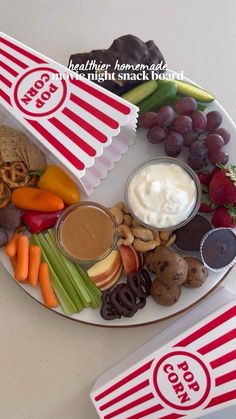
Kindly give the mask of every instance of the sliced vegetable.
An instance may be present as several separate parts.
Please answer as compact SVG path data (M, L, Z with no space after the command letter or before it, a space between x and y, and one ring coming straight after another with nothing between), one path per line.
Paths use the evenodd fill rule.
M153 111L157 111L163 106L167 104L172 103L174 97L175 97L177 90L177 88L174 82L166 81L166 83L164 84L158 85L158 87L153 94L149 96L141 102L138 104L139 108L139 113L141 114L145 112Z
M83 305L81 300L72 283L69 275L62 262L61 254L49 243L44 235L40 234L37 237L54 271L58 277L62 285L76 308L77 313L83 309Z
M30 245L29 252L29 265L28 278L28 282L31 286L35 287L37 285L39 276L39 269L41 261L41 250L40 246L34 245Z
M91 298L91 306L95 308L101 305L101 293L99 289L93 284L88 275L86 271L85 271L77 264L76 263L76 268L79 272L84 283L84 284L87 288L87 290Z
M54 271L44 251L40 245L40 243L36 234L33 234L31 238L31 243L38 244L41 248L41 254L42 260L48 264L51 282L54 290L63 310L65 314L69 315L77 312L77 308L71 300L60 281L60 280Z
M48 264L44 262L40 264L39 271L39 283L45 305L50 308L53 308L58 306L58 301L54 293L53 289L51 285L49 270L48 265Z
M189 96L194 98L199 101L208 103L213 101L215 100L215 96L209 92L197 86L190 83L185 82L181 80L176 80L175 78L174 82L176 85L177 89L177 93L182 94L185 96ZM160 81L160 84L164 84L163 85L168 83L168 81L164 79Z
M12 203L18 208L29 210L43 211L48 212L53 212L61 210L64 208L64 203L62 199L58 196L48 191L36 188L28 187L19 187L12 192L11 199Z
M25 210L23 214L22 220L24 223L28 228L31 233L39 233L53 227L60 216L63 213L64 209L54 212L44 212L29 210Z
M64 266L69 274L74 287L77 291L84 306L84 307L88 307L91 303L91 299L88 292L86 287L85 287L83 282L73 262L65 257L60 252L60 257ZM54 239L53 237L53 233L50 234L50 231L49 233L52 239L51 244L52 245Z
M20 233L14 233L11 238L7 243L4 248L4 250L6 254L9 258L12 258L16 256L17 252L18 243L18 239L20 235Z
M48 165L44 173L40 178L38 184L39 188L49 191L53 193L62 198L63 201L70 205L76 203L80 201L80 193L76 184L62 169L55 165Z
M18 238L17 243L17 263L15 271L15 279L19 281L24 281L26 280L28 276L29 258L29 241L28 237L24 235L20 235Z
M89 305L93 307L98 307L101 302L101 293L93 283L92 283L87 274L78 264L75 264L60 253L56 244L53 230L49 230L45 235L50 244L51 248L54 248L58 254L60 259L64 262L64 266L70 273L73 277L73 281L77 281L74 284L77 289L82 300L85 301L86 307L89 300L90 300ZM83 290L83 298L81 293Z
M157 81L153 80L149 80L129 90L122 95L122 98L130 102L131 103L136 105L152 94L157 88L158 85Z

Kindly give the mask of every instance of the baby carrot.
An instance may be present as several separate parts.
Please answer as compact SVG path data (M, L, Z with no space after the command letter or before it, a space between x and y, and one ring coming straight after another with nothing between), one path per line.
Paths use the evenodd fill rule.
M44 262L40 264L39 271L39 283L41 290L44 302L47 307L54 307L58 306L58 302L51 285L50 276L48 266L48 264Z
M28 237L24 235L20 235L18 238L17 245L18 243L17 250L17 263L15 271L15 278L19 281L24 281L26 280L28 276L29 258L29 241Z
M35 245L31 245L29 248L29 263L28 278L28 282L31 286L35 287L38 281L39 270L41 259L41 249L39 246Z
M14 233L11 238L5 246L4 248L6 255L10 258L16 256L17 252L17 245L18 239L20 235L19 233Z
M17 263L17 256L16 255L9 258L9 259L14 272L15 272L16 267Z

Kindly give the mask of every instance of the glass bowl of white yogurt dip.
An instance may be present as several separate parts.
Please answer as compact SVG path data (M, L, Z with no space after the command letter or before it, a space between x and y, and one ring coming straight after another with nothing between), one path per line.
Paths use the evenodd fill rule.
M182 161L175 158L167 157L158 157L143 162L134 169L130 174L127 180L125 188L125 200L131 214L141 225L158 230L168 230L172 231L185 225L195 216L199 209L201 201L201 185L197 175L187 164Z

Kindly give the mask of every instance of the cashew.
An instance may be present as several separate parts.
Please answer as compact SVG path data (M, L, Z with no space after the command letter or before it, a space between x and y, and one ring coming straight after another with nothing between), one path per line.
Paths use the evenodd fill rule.
M141 253L145 253L152 250L156 248L156 241L154 240L150 240L152 241L145 242L140 239L136 238L133 243L135 250Z
M134 218L133 218L132 222L132 226L135 227L141 227L138 221Z
M147 229L148 228L138 227L134 227L133 229L132 227L132 232L135 237L140 239L146 242L148 242L154 240L154 236L151 230Z
M153 231L154 239L156 242L157 243L157 247L161 245L160 232L158 231Z
M117 224L118 225L119 225L123 223L123 214L121 210L121 209L116 206L116 207L109 208L109 210L115 219L115 220Z
M132 216L128 214L124 214L123 219L124 217L123 224L124 224L130 227L131 227L132 223Z
M169 231L161 231L160 234L160 239L163 241L167 241L169 238L171 234Z
M114 206L117 207L122 211L123 211L125 206L124 204L125 203L121 201L119 202Z
M176 236L174 233L165 244L166 247L168 247L172 245L175 241L176 240Z
M123 212L126 214L130 214L130 213L129 209L125 206L124 205Z
M122 238L118 240L118 246L122 245L128 246L132 244L134 240L134 237L130 228L126 225L124 224L122 224L118 226L118 233Z
M134 248L141 253L145 253L149 251L154 250L156 247L156 242L157 241L153 240L146 242L138 238L136 238L133 243Z

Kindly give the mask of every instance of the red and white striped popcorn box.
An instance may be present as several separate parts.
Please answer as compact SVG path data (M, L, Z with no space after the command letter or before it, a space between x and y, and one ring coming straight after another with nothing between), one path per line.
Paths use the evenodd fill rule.
M0 33L0 103L25 129L32 140L47 152L52 159L56 158L73 176L79 183L87 195L91 194L94 189L121 158L122 154L126 152L130 144L134 143L138 108L87 79L77 75L63 66L3 33Z
M204 316L204 308L202 304L183 317L175 323L109 370L96 381L90 396L100 418L107 419L174 419L187 417L195 418L229 406L236 403L236 311L236 301L235 299L193 326L188 328L196 316ZM166 342L173 337L174 333L178 334L181 329L185 331L167 343ZM205 313L210 303L210 299L205 304Z

